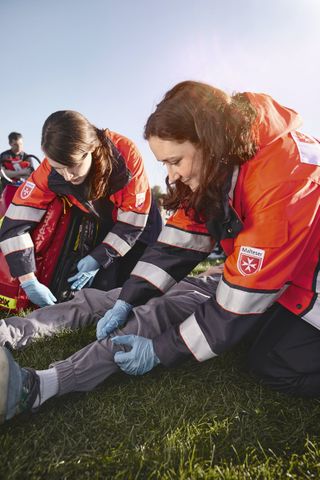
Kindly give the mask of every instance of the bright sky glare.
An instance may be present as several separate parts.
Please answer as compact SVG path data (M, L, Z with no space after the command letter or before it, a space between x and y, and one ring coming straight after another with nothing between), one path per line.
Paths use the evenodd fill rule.
M129 137L136 143L144 158L151 185L157 184L164 185L165 169L156 163L142 135L146 120L166 91L179 81L190 79L205 81L228 91L252 91L269 93L281 103L300 112L304 120L304 131L320 137L319 107L320 103L319 79L320 75L320 0L63 0L0 0L0 56L1 60L0 93L0 151L8 149L7 136L10 131L20 131L25 137L25 150L42 158L40 139L42 125L47 116L56 110L71 109L79 111L97 126L110 128Z

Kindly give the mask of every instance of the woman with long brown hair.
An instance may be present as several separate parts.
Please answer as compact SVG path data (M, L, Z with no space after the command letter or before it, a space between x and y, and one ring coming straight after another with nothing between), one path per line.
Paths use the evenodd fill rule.
M159 364L170 366L192 357L198 361L210 359L230 349L250 333L249 367L267 386L292 395L319 396L320 392L320 208L320 143L316 139L297 130L301 123L298 114L264 94L247 93L230 96L220 90L202 83L189 81L180 83L167 93L147 122L144 133L155 156L168 169L168 194L164 202L173 212L155 244L147 249L121 290L104 293L93 289L88 297L76 297L65 309L63 304L36 311L28 330L19 331L17 318L3 320L0 329L0 344L8 342L15 348L20 348L42 331L45 335L47 317L51 318L59 329L97 322L97 340L64 360L55 363L47 370L37 371L20 367L6 348L0 348L3 381L0 389L1 419L8 419L23 410L38 406L51 396L74 391L89 391L119 369L131 375L142 375ZM208 256L216 240L221 242L227 256L222 275L183 279L199 261Z
M216 356L231 348L255 328L260 332L249 353L251 369L273 388L293 394L319 395L320 391L320 288L319 259L320 247L320 142L313 137L300 132L301 119L295 111L281 105L268 95L247 92L230 95L212 86L199 82L185 81L172 88L158 105L145 124L145 136L156 159L168 169L168 192L163 205L173 212L154 245L145 252L123 287L118 300L128 306L126 311L109 310L97 324L97 338L101 340L125 324L130 307L139 305L172 289L199 262L209 254L215 241L220 241L227 257L220 281L200 306L194 305L194 313L182 319L178 312L153 340L142 338L143 332L130 341L132 353L118 356L120 368L129 373L148 371L159 362L170 365L191 355L200 361ZM191 294L176 300L177 310L193 300ZM193 280L194 292L203 293L201 279ZM164 308L158 316L164 326Z
M12 276L19 278L22 287L31 301L35 304L41 306L52 304L56 300L49 288L38 281L35 274L36 268L33 243L29 233L43 218L49 205L57 195L65 197L71 205L74 205L84 212L95 216L100 223L100 237L103 233L102 242L77 263L77 271L69 280L74 291L90 285L106 290L122 285L147 245L156 239L161 228L160 215L152 201L151 193L142 159L133 142L121 135L106 129L99 129L92 124L81 114L74 111L66 110L55 112L48 117L43 126L41 145L46 157L40 166L18 190L4 218L0 232L0 247L6 258Z

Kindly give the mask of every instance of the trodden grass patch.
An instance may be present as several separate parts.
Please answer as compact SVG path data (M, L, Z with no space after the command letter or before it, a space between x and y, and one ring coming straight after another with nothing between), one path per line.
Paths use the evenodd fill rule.
M246 373L245 364L246 345L242 344L233 352L200 364L191 360L181 366L171 369L160 367L142 377L135 378L120 374L113 376L93 392L73 394L49 400L37 413L20 415L0 427L0 479L7 479L228 479L320 479L320 443L319 438L320 402L316 399L311 400L292 398L271 391L260 386ZM76 332L66 332L49 339L41 339L23 351L13 353L21 365L45 369L50 362L64 358L96 338L93 327Z

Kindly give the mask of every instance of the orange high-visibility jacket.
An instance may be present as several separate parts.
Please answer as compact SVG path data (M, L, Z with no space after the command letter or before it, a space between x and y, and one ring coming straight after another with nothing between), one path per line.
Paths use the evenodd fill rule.
M57 195L67 197L70 203L84 211L98 216L108 232L102 243L89 253L105 268L109 265L113 257L125 255L131 248L145 229L148 221L149 236L153 229L148 218L152 200L151 191L141 156L134 144L128 139L117 133L108 131L108 136L114 159L114 163L112 173L108 181L109 185L109 191L105 198L92 201L86 199L83 185L73 185L67 181L50 166L46 158L37 169L17 191L5 215L0 231L0 247L7 260L12 277L17 277L35 270L34 247L29 231L41 221L49 205ZM144 238L145 243L149 243L148 238Z
M320 330L320 208L320 145L317 140L298 131L301 122L297 113L279 104L268 95L247 93L248 98L256 110L259 133L259 150L256 156L234 171L229 193L229 214L220 229L218 239L210 229L210 220L206 224L196 224L179 209L167 223L153 248L149 248L137 264L121 292L121 298L135 305L143 302L152 296L161 294L180 280L200 261L210 253L215 240L220 240L227 255L223 275L215 293L178 327L174 327L153 340L156 352L163 364L171 364L190 351L199 361L210 358L233 346L253 325L261 314L276 301Z

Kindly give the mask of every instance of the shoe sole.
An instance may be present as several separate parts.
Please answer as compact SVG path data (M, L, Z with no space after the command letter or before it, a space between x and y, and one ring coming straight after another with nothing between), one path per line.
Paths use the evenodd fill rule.
M9 362L4 348L0 346L0 424L5 422L6 418L7 404L8 389L9 381Z

